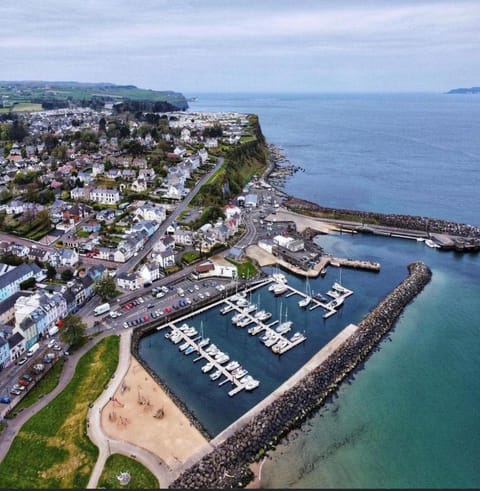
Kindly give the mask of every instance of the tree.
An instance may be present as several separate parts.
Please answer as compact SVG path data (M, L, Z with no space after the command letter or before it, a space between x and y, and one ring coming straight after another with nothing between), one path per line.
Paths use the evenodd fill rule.
M115 280L109 275L104 275L96 281L94 285L94 292L100 296L105 300L114 296L116 292L116 287Z
M52 280L55 279L57 273L55 267L50 264L48 264L46 268L46 275L48 280Z
M61 274L61 278L64 282L68 282L69 281L73 278L73 274L72 270L68 269L65 269Z
M87 327L86 323L82 320L81 316L77 314L70 314L63 320L63 324L60 331L60 337L62 341L69 345L75 345L81 341L85 334L85 330Z

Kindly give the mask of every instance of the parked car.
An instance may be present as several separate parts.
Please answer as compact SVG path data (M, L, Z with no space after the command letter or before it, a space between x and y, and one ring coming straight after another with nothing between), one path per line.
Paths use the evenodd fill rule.
M61 346L60 346L57 344L56 344L53 346L53 350L57 351L61 351L62 350Z
M28 374L23 374L18 380L18 382L20 385L27 386L32 382L33 378Z
M11 391L10 389L10 394L16 395L20 395L22 392L19 390L12 387Z
M18 365L22 365L27 362L28 359L25 357L23 357L18 360Z
M48 348L52 348L56 343L56 340L55 339L51 339L48 343Z
M24 391L25 391L25 387L17 383L15 384L14 384L12 388L17 390Z
M11 402L11 398L8 396L1 396L0 399L0 403L7 404L9 404Z
M123 325L124 328L126 329L130 327L129 322L124 322Z
M154 304L148 304L147 307L149 309L154 308Z

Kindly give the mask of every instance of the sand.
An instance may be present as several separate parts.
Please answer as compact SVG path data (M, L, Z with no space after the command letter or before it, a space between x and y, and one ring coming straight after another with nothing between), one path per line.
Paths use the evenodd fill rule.
M172 469L184 463L187 459L208 446L208 442L154 380L144 369L135 358L131 357L130 366L122 382L111 401L102 409L101 422L104 433L114 439L127 441L152 452L165 462ZM156 417L158 410L163 410L163 417Z

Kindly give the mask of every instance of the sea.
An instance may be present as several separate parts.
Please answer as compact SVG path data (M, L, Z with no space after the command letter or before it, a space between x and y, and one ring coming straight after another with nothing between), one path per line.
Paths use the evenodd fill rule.
M359 322L371 308L407 274L407 264L422 259L433 271L432 281L406 309L389 335L316 414L269 452L261 468L262 488L480 488L480 385L478 381L480 354L480 253L462 254L428 248L424 243L411 240L347 234L335 234L316 238L325 251L343 257L368 259L382 263L380 273L330 268L325 277L309 281L288 274L288 283L303 291L308 288L324 294L335 280L354 291L337 314L325 321L319 311L301 311L296 303L300 297L276 298L264 288L251 293L251 300L274 313L276 319L291 318L296 328L307 335L307 341L280 358L272 355L266 348L212 308L191 322L239 359L262 384L253 392L228 398L226 389L215 387L188 356L184 356L159 333L142 340L140 351L211 433L216 434L268 394L347 324ZM427 216L480 226L480 96L468 95L426 94L235 94L186 94L197 98L189 103L191 111L234 111L258 114L267 141L280 147L288 160L302 169L286 180L285 192L330 207Z

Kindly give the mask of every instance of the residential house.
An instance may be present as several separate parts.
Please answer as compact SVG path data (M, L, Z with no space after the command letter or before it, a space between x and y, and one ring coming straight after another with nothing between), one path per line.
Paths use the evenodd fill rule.
M120 195L118 190L116 189L95 188L90 191L90 200L103 204L117 204L120 200Z
M24 212L25 204L22 200L13 199L8 203L6 205L5 211L7 215L13 215L20 214Z
M165 220L166 216L166 212L164 207L160 205L156 205L148 202L141 206L140 206L135 210L134 215L137 218L143 220L151 220L156 222L161 223Z
M26 349L26 341L23 335L19 332L13 332L8 338L9 349L10 353L10 360L12 364L19 359L25 353Z
M89 200L90 198L90 187L86 186L82 187L76 187L70 191L70 196L72 200Z
M10 364L10 350L8 341L2 334L2 327L0 324L0 370L6 367Z
M176 228L172 236L172 237L175 242L175 244L185 246L192 246L194 241L193 237L193 233L192 231L179 228Z
M140 192L138 193L145 192L148 188L147 183L145 179L139 177L139 178L133 181L131 185L131 189L135 192Z
M150 262L142 265L138 271L140 275L143 282L143 286L146 286L156 280L161 278L160 267L159 263L155 262Z
M92 175L93 177L97 177L99 175L103 175L105 171L105 166L103 162L94 162L92 166Z
M4 300L0 302L0 324L6 324L13 325L15 320L15 303L18 298L22 296L28 296L33 294L33 292L27 291L19 291Z
M39 267L35 263L29 264L24 263L14 268L1 276L0 277L0 300L1 302L20 290L20 284L28 279L32 277L39 279L44 277Z
M137 273L132 273L122 272L117 276L116 281L118 286L123 289L128 290L135 290L141 287L142 279Z
M67 310L67 306L66 301L62 294L58 293L49 294L45 292L39 292L31 296L18 298L15 304L15 325L14 332L19 332L25 339L25 348L28 349L41 338L47 336L48 330L56 324L61 318L65 317Z
M83 223L80 227L82 231L90 233L98 233L101 229L101 225L98 221L94 220L90 220L87 222Z
M150 237L154 234L154 232L158 229L160 224L158 222L151 220L143 220L141 221L136 223L131 227L130 231L131 233L135 233L143 231Z

